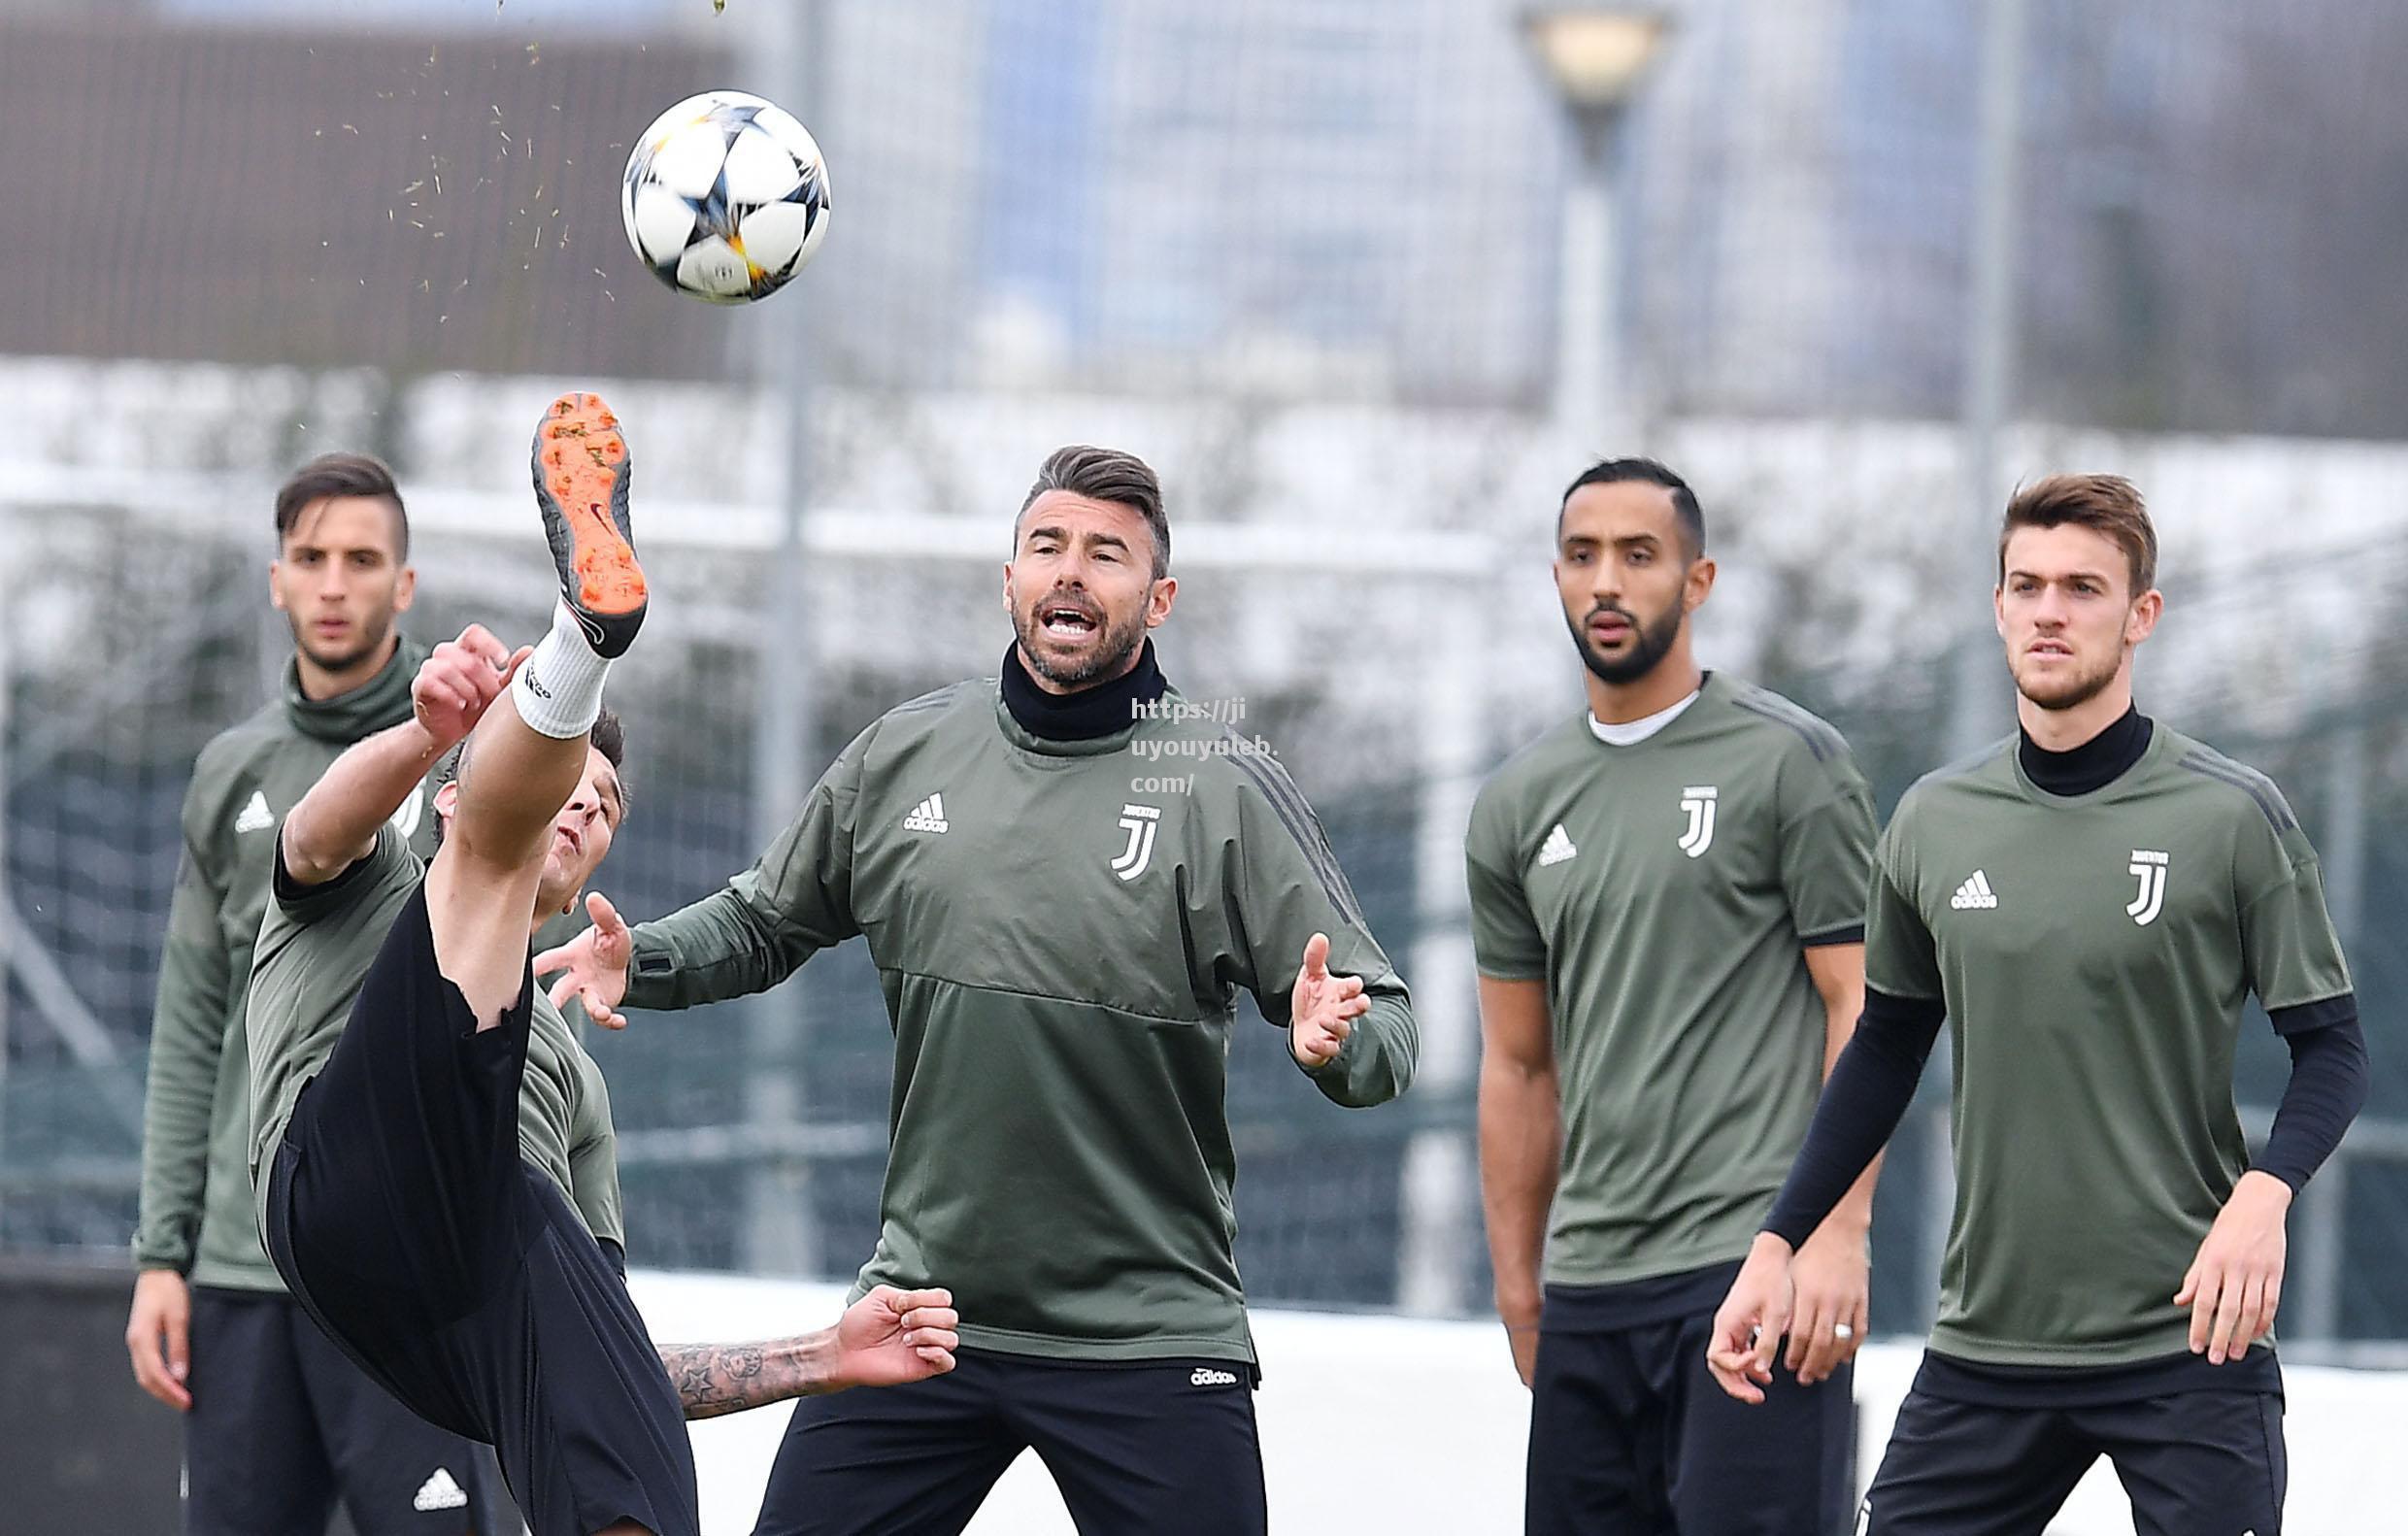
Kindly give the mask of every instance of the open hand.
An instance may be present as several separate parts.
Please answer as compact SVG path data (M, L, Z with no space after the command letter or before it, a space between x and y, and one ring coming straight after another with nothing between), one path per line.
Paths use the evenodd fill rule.
M1332 976L1326 968L1330 946L1327 935L1316 932L1308 941L1290 1000L1290 1050L1296 1060L1306 1067L1318 1067L1336 1057L1353 1030L1354 1020L1368 1011L1370 1004L1359 976Z
M617 1009L625 994L632 951L631 931L607 898L595 891L586 896L586 910L593 925L567 943L534 956L531 967L539 977L565 972L549 989L553 1006L564 1009L572 998L578 1000L589 1020L610 1029L623 1029L628 1021Z

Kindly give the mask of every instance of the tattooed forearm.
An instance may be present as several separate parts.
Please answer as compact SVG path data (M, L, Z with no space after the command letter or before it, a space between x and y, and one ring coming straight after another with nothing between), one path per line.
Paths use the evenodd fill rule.
M826 1330L819 1333L740 1345L680 1345L659 1347L660 1359L676 1389L686 1419L711 1418L830 1389L829 1371L832 1340Z
M662 1354L687 1417L707 1417L755 1406L746 1395L761 1379L765 1365L759 1346L729 1347L702 1346L663 1350Z

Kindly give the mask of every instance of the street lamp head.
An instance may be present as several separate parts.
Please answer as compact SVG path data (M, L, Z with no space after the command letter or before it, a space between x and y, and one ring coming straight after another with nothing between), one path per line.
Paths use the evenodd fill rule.
M1659 48L1668 26L1667 13L1656 5L1570 4L1535 7L1522 13L1524 37L1566 105L1578 116L1609 114L1627 103Z

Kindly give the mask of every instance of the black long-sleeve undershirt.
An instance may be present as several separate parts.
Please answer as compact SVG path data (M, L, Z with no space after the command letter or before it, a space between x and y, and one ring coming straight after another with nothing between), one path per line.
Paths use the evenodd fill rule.
M1901 998L1868 987L1863 1014L1830 1073L1806 1136L1764 1227L1799 1248L1884 1148L1904 1116L1946 1016L1940 1000Z
M2352 995L2324 1002L2275 1011L2269 1016L2290 1048L2293 1067L2263 1150L2254 1165L2298 1190L2331 1153L2369 1095L2370 1066L2366 1043Z
M1942 1001L1895 997L1868 987L1864 1014L1829 1076L1810 1129L1763 1229L1798 1247L1823 1219L1887 1143L1906 1112L1946 1015ZM2271 1011L2270 1019L2291 1051L2292 1070L2262 1154L2254 1165L2298 1190L2330 1154L2368 1097L2369 1060L2353 995ZM2030 783L2050 795L2072 796L2101 788L2139 762L2154 734L2153 720L2131 709L2089 740L2064 752L2042 750L2027 734L2019 733L2018 759Z
M1801 1246L1887 1144L1909 1106L1946 1012L1938 1000L1898 998L1868 987L1865 1012L1829 1076L1811 1126L1764 1227L1795 1247ZM2254 1165L2298 1190L2329 1155L2367 1098L2370 1061L2353 998L2347 997L2273 1011L2269 1018L2291 1050L2292 1070L2262 1154Z

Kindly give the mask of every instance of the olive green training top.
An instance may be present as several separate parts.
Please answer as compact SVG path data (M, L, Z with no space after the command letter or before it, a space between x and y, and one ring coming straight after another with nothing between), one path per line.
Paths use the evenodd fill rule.
M780 982L814 952L858 933L868 940L897 1041L880 1239L857 1283L951 1286L968 1347L1069 1358L1254 1357L1233 1252L1235 1158L1224 1101L1229 1050L1285 1050L1279 1035L1233 1043L1234 995L1244 987L1272 1023L1288 1022L1290 990L1311 934L1329 935L1331 973L1360 975L1372 1004L1338 1055L1307 1076L1339 1105L1375 1105L1404 1090L1416 1062L1417 1035L1406 989L1371 934L1310 808L1268 751L1208 720L1150 718L1090 741L1044 739L1020 725L990 679L960 684L895 708L849 745L759 863L714 896L636 929L628 1005L671 1009L755 992Z
M1953 1131L1956 1187L1931 1351L1983 1365L2122 1365L2186 1352L2191 1315L2171 1298L2249 1160L2232 1094L2234 1047L2249 995L2273 1011L2345 996L2353 986L2324 902L2316 854L2281 794L2265 777L2159 723L2138 764L2089 794L2049 795L2026 780L2012 738L1978 758L1926 777L1902 801L1881 844L1867 932L1867 985L1892 997L1944 1002L1953 1045Z
M138 1220L132 1248L138 1267L175 1270L198 1285L264 1291L284 1289L261 1245L253 1217L248 1164L250 1115L248 1051L242 1021L282 819L349 745L411 718L410 685L426 651L404 637L386 667L352 692L315 702L301 694L296 663L288 663L282 696L204 746L181 811L184 849L163 946L150 1050ZM433 851L435 818L422 790L397 811L393 825L421 854Z
M1716 672L1686 710L1653 736L1622 746L1598 740L1584 711L1511 757L1483 788L1471 818L1466 854L1476 960L1484 976L1545 981L1559 1085L1563 1147L1542 1267L1547 1285L1591 1286L1658 1279L1745 1255L1807 1131L1823 1079L1828 1014L1804 961L1806 947L1860 940L1875 827L1868 789L1837 731L1782 696Z

